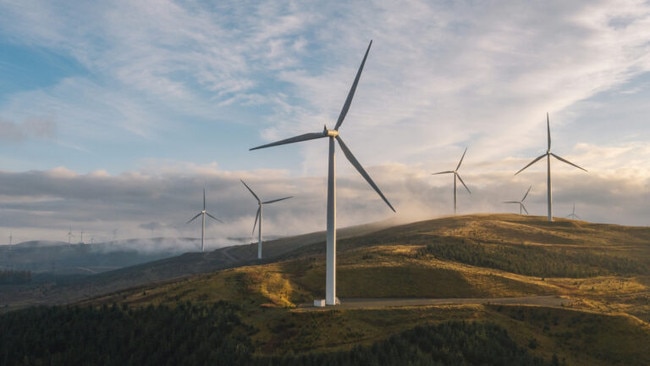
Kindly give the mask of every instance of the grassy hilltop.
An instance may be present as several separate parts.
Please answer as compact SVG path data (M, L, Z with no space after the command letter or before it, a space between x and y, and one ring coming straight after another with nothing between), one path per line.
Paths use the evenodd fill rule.
M345 352L373 353L365 349L386 348L396 342L425 355L433 352L430 345L403 343L410 337L431 339L435 333L443 333L452 328L484 335L462 344L478 344L476 340L500 339L501 334L524 354L547 363L575 365L650 364L650 356L644 351L650 336L650 228L607 225L559 219L551 224L540 217L512 215L471 215L425 221L382 229L365 227L356 234L349 231L338 243L338 293L342 306L319 309L307 305L324 296L324 234L267 242L264 251L271 258L260 264L250 260L254 252L250 246L233 247L218 255L234 261L227 268L152 284L142 284L85 301L82 305L140 309L206 307L224 303L233 304L250 342L250 350L258 360L291 359L306 363L305 357L355 357ZM192 257L184 256L163 263L172 267L191 266ZM473 324L488 328L464 329ZM415 337L413 332L430 336ZM196 257L204 263L206 257Z

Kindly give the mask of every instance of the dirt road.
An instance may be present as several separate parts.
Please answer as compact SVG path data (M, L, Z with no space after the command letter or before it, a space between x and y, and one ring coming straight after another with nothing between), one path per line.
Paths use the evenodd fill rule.
M403 299L399 298L375 299L354 298L348 299L340 299L341 304L336 307L346 309L400 307L416 306L439 305L487 304L528 305L532 305L550 307L560 307L569 303L567 299L552 295L550 296L538 296L520 297L498 298L457 298L435 299L422 298L420 299ZM310 304L309 307L317 308Z

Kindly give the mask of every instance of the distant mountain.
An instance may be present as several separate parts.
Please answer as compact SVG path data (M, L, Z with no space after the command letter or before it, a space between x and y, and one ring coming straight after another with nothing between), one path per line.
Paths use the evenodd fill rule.
M192 248L194 239L180 239L156 238L154 239L133 239L129 240L87 244L71 244L55 241L30 241L8 246L0 246L0 269L8 269L28 271L36 273L47 273L57 275L88 275L126 267L178 255Z
M31 242L8 248L0 248L0 267L41 272L32 276L33 290L4 288L4 293L0 292L0 306L13 303L46 304L64 304L134 287L171 280L233 267L260 263L256 258L257 254L257 243L225 247L208 252L174 252L174 248L198 247L196 239L178 239L174 240L159 238L152 240L131 240L120 242L99 243L91 245L43 242ZM294 253L301 248L325 241L325 232L316 232L265 242L264 253L265 258L261 263L267 263ZM386 222L380 222L339 229L339 238L353 237L376 231L386 227Z

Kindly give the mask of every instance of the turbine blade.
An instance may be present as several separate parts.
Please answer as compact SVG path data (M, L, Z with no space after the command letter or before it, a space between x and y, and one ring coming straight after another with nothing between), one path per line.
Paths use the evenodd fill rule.
M347 97L344 105L341 111L336 124L333 130L338 130L346 116L349 109L357 87L363 69L372 43L372 39L369 44L360 66L358 70L355 78Z
M523 202L526 198L530 191L532 187L532 185L530 186L529 187L527 191L520 202Z
M300 142L315 139L325 137L328 135L322 132L317 133L309 133L293 137L275 142L255 147L249 149L250 151L269 147L298 142Z
M448 174L452 174L456 172L452 171L441 171L443 172L432 173L432 175Z
M258 209L256 213L254 224L252 231L252 234L254 234L256 226L257 226L258 219L260 216L261 211L261 207L258 207Z
M520 202L518 201L503 201L503 203L512 204L520 204Z
M282 198L281 198L268 201L262 202L262 204L269 204L280 201L288 199L293 197L294 196L290 196Z
M461 165L465 155L467 151L467 148L466 148L456 168L457 171L459 169Z
M551 148L551 143L550 126L549 115L547 111L547 131L548 147L547 152L550 152Z
M530 166L541 159L546 156L546 154L542 154L544 155L541 155L535 159L523 168L521 169L517 172L514 174L516 175Z
M206 211L206 215L211 218L221 223L223 223L223 221L215 217Z
M523 207L524 213L525 211L528 216L529 213L526 208L524 204L522 203L520 203L521 207L522 209Z
M471 195L471 192L467 186L464 182L459 174L455 173L458 178L462 184Z
M203 210L207 209L206 208L206 201L205 188L203 188Z
M200 212L195 216L193 217L189 220L188 220L186 224L188 224L193 221L197 218L203 213L201 212Z
M346 157L350 162L357 170L366 180L373 188L390 208L394 212L396 212L393 207L384 195L365 170L351 152L348 148L343 141L340 136L335 136L338 142Z
M249 186L241 179L240 180L242 183L250 192L255 198L258 202L259 203L261 203L261 200L259 198Z
M561 161L571 165L584 171L587 172L587 170L565 159L553 153L550 154L555 157L557 159Z

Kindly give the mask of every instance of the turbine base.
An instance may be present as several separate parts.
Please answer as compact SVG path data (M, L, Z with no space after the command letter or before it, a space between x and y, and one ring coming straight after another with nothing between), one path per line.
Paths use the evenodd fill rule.
M340 305L340 301L338 297L335 300L335 304L328 304L326 303L326 299L315 299L314 302L314 307L320 307L333 306Z

